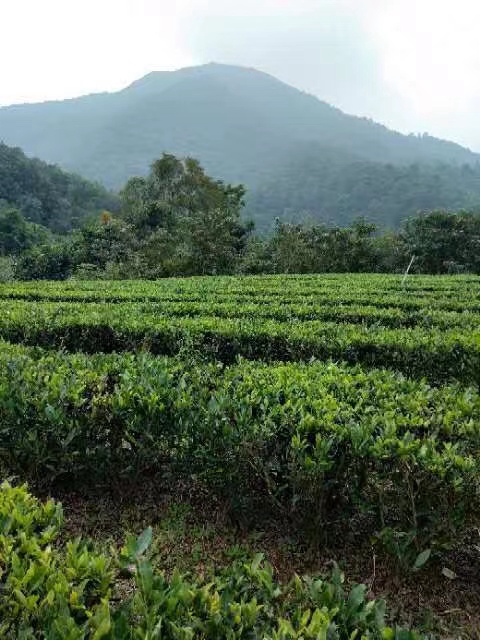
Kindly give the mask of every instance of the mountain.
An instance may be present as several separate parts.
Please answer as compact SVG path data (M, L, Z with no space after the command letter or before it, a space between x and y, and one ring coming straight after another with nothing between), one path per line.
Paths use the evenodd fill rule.
M145 174L151 162L165 151L181 156L190 155L199 159L211 175L233 182L244 182L249 189L248 211L265 226L273 215L282 215L288 208L303 209L295 200L306 202L308 211L317 217L335 219L340 211L334 200L342 197L342 167L349 172L360 163L375 178L376 164L389 165L394 168L412 164L429 165L426 171L442 177L450 165L479 164L480 156L459 145L427 136L404 136L370 120L349 115L264 73L252 69L218 64L211 64L170 72L153 72L119 92L91 95L63 101L5 107L0 109L0 140L22 147L26 152L103 183L109 188L120 188L129 176ZM288 198L265 198L279 179L289 186ZM332 165L339 176L325 185L323 173L317 169ZM459 202L477 202L477 193L468 193ZM324 200L318 200L327 187L338 191ZM422 207L414 198L406 214ZM350 218L355 213L350 206L345 215ZM309 165L317 167L310 177ZM307 148L308 164L302 155Z
M337 152L328 153L311 144L297 147L294 153L253 191L249 200L249 210L260 229L268 229L275 217L288 221L320 220L329 223L346 226L356 217L365 216L380 227L398 228L405 218L418 212L445 209L452 211L463 209L480 211L480 164L430 163L400 164L384 163L347 157Z
M27 220L45 226L56 232L63 232L80 225L82 221L104 209L114 211L118 209L118 197L108 192L103 186L88 181L76 175L68 173L37 159L29 159L19 148L12 148L0 142L0 205L11 205L19 210Z

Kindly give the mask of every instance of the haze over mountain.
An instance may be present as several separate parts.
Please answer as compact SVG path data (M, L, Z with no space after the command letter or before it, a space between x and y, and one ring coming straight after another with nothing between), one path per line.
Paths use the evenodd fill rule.
M151 162L165 152L198 158L211 175L233 182L244 182L249 190L248 211L264 227L276 216L300 210L325 220L347 220L358 214L369 215L386 224L398 224L399 219L421 208L475 206L480 205L480 156L459 145L427 136L404 136L370 120L349 115L264 73L252 69L218 64L209 64L170 72L152 72L120 92L96 94L63 101L5 107L0 109L0 141L21 147L26 153L99 181L111 188L120 188L131 175L145 175ZM391 187L403 175L402 183L408 192L409 180L405 178L406 165L419 164L416 170L422 194L407 193L407 201L388 198ZM360 175L367 185L386 173L379 191L378 182L364 192L361 199L345 204L345 188ZM387 172L379 165L391 165Z

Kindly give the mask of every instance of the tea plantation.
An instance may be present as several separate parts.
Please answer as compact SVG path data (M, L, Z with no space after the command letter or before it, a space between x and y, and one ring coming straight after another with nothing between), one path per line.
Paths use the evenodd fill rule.
M259 556L235 561L204 576L167 574L150 558L151 529L130 536L122 550L71 539L62 532L62 511L59 502L37 500L33 495L68 493L69 487L98 488L124 482L141 486L152 475L201 484L247 529L260 521L283 523L310 549L322 549L340 535L363 538L382 557L391 558L392 574L421 575L431 565L441 571L446 554L459 549L480 524L480 277L460 276L393 276L357 275L217 277L117 282L33 282L0 284L0 468L6 481L0 489L0 637L61 639L246 638L418 638L424 631L393 622L382 600L370 598L364 585L346 585L338 568L327 578L294 578L280 582L270 564ZM117 594L120 580L128 581L128 593Z

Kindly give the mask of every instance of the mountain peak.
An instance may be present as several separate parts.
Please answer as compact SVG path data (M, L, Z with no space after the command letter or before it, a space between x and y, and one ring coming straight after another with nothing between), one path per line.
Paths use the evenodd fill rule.
M278 213L288 206L320 211L337 210L340 204L333 206L321 194L313 200L302 197L312 184L321 184L335 167L338 193L346 188L339 175L359 176L353 187L360 189L364 178L358 166L364 169L371 180L373 164L402 167L412 163L431 166L437 163L458 165L479 163L480 157L459 145L429 137L405 136L367 119L352 116L261 71L247 67L210 62L173 71L152 71L117 93L93 95L64 102L0 109L0 140L21 147L29 153L99 181L110 187L119 189L130 176L146 174L151 162L165 152L198 158L211 175L233 182L244 182L249 190L261 193L262 185L268 185L269 193L280 190L280 181L287 185L297 205L286 197L278 203ZM420 190L408 207L426 208ZM358 204L354 200L343 205L349 211L368 214L369 210L357 210ZM302 181L291 177L294 171L302 173L310 186L304 187ZM443 206L440 187L434 191L438 196L434 206ZM377 173L386 185L389 173L379 169ZM263 202L261 206L268 210L268 203ZM377 185L369 186L373 194Z
M150 85L157 82L163 83L167 77L170 81L212 75L241 75L250 74L273 78L267 74L254 68L211 61L201 65L183 67L175 70L169 71L155 70L148 73L127 86L126 90L143 86Z

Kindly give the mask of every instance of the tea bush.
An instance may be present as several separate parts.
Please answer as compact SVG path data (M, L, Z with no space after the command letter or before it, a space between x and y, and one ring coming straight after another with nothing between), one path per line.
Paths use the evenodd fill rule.
M409 277L344 274L340 275L185 278L148 282L0 282L0 336L13 342L0 344L0 465L2 470L50 487L53 482L111 482L162 469L201 478L240 514L273 513L318 538L336 527L349 527L358 520L387 548L409 566L422 563L432 551L446 547L463 534L470 523L478 524L479 482L480 277Z
M147 529L139 538L130 537L119 556L110 558L80 540L65 542L60 536L62 517L61 506L51 501L42 504L28 493L25 487L14 487L4 482L0 487L0 636L6 640L152 640L156 638L175 639L247 639L262 638L266 640L321 639L343 640L358 638L415 640L420 637L412 631L385 626L385 602L366 599L365 585L355 585L348 594L343 587L343 575L336 569L329 580L295 577L288 585L281 585L274 578L271 566L258 556L248 563L238 561L210 578L208 582L189 579L176 573L170 580L154 569L146 554L151 538L151 530ZM128 570L134 587L132 596L111 600L122 570Z
M93 355L56 353L5 344L0 346L0 396L1 434L0 463L6 470L46 484L67 477L79 482L109 481L169 465L178 472L202 477L238 509L261 503L295 521L297 525L321 534L334 520L348 522L355 514L368 512L377 529L412 534L412 551L444 546L456 538L478 508L480 489L480 397L477 390L456 385L437 387L383 370L366 370L330 363L272 365L245 361L228 367L215 363L197 363L189 369L183 360L130 354Z
M472 329L457 327L449 330L433 327L390 329L378 325L354 324L316 321L280 322L266 319L238 318L220 318L213 316L179 317L156 314L154 310L146 311L139 305L62 303L7 301L0 304L0 336L9 341L67 349L72 351L105 352L146 349L155 354L174 355L187 346L203 355L225 362L233 362L237 356L274 361L283 360L335 359L377 367L382 366L393 368L413 376L427 376L434 384L456 379L469 383L480 380L480 330L478 326Z

